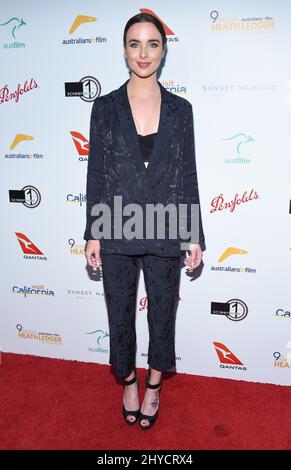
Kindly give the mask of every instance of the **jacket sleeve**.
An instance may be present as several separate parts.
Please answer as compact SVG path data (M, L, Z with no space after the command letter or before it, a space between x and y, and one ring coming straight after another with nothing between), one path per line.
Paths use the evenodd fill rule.
M191 227L191 217L190 204L198 204L199 222L199 239L190 240L191 236L185 241L188 243L200 244L202 251L206 251L205 238L203 228L200 204L199 190L198 186L195 151L194 131L193 112L192 106L190 102L186 101L186 107L184 115L184 155L182 177L182 189L184 202L187 203L187 219L188 231Z
M91 213L92 207L96 204L100 202L101 198L104 168L104 161L103 143L100 128L102 121L100 117L102 113L100 109L101 105L98 97L94 102L91 113L90 126L89 148L89 152L87 170L86 195L86 226L83 239L87 240L94 239L91 232L91 228L94 221L96 220L97 216L92 216Z

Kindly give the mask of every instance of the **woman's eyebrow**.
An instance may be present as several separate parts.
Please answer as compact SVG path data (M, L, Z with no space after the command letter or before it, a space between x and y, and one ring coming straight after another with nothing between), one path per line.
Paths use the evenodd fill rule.
M158 39L149 39L148 42L160 42L160 40ZM130 38L129 43L132 42L140 42L140 40L135 39L131 39Z

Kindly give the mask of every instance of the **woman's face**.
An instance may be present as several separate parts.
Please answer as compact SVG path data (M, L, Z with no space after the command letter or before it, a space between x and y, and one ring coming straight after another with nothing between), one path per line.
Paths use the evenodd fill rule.
M140 77L145 78L156 72L160 64L163 54L162 36L154 24L147 22L133 24L127 31L125 51L127 58L128 65L132 72L133 72Z

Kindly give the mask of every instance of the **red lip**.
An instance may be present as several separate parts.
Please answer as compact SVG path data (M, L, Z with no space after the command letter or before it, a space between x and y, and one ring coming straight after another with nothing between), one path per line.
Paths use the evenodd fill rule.
M137 63L139 67L144 68L148 67L150 64L151 63L145 62L139 62Z

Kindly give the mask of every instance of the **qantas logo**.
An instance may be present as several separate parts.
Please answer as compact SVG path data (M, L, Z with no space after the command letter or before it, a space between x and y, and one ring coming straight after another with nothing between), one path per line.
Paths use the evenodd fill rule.
M232 351L223 344L218 342L213 342L217 354L221 365L220 367L227 368L243 370L246 370L246 367L237 367L240 366L244 366L244 365L232 352Z
M70 131L72 138L79 156L88 156L89 152L89 141L80 133L76 131Z
M157 14L155 14L152 10L145 8L141 8L140 11L141 13L145 13L150 14L156 17L162 24L166 35L175 35L175 33L160 19Z
M24 258L27 259L41 259L45 260L48 259L44 256L40 256L44 254L43 253L27 236L22 233L18 232L15 232L17 239L24 254Z

